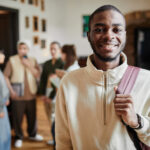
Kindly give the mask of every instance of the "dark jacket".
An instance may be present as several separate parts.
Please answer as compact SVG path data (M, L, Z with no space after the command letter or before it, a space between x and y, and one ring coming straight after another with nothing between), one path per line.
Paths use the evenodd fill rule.
M64 65L64 64L60 58L56 60L55 64L52 64L52 59L45 62L43 66L43 70L41 76L40 82L38 90L38 94L41 95L45 95L46 92L47 82L49 75L54 74L56 69L63 69ZM56 87L53 85L52 84L53 90L50 95L49 98L53 99L55 97L56 93Z

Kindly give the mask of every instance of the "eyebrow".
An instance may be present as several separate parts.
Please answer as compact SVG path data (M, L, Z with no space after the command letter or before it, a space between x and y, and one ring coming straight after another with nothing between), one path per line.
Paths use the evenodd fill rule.
M106 26L106 24L102 23L97 23L94 25L95 27L100 26ZM117 24L113 24L112 26L123 26L123 24L119 23L115 23Z

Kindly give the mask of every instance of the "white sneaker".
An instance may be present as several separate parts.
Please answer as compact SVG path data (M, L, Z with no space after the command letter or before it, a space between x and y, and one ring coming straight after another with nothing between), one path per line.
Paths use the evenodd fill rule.
M37 141L43 141L43 136L42 136L38 134L37 133L35 137L29 137L30 140Z
M14 146L17 148L21 148L22 146L22 140L18 139L17 141L16 139Z
M50 140L46 142L48 143L46 144L50 145L54 145L54 141L52 140Z

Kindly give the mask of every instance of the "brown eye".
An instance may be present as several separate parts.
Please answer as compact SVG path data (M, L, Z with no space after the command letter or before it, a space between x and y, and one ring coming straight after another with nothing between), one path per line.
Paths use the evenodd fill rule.
M114 33L120 33L122 30L123 29L115 28L113 30Z
M95 31L93 32L100 33L104 31L103 28L97 28L93 30Z

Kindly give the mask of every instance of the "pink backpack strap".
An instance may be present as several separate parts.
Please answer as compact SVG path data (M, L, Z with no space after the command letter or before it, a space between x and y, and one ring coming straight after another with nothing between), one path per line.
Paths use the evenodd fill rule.
M138 74L140 70L140 68L132 66L128 66L126 70L120 83L119 84L117 91L117 94L130 94L131 91L137 78Z
M137 78L138 74L140 70L140 68L132 66L128 66L127 70L126 70L120 83L119 84L118 88L116 93L119 94L130 94L131 91ZM127 132L128 130L129 135L133 142L137 150L150 150L150 147L146 145L139 140L137 135L135 131L131 128L128 126L126 126Z

